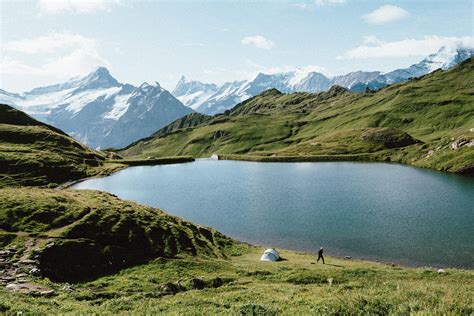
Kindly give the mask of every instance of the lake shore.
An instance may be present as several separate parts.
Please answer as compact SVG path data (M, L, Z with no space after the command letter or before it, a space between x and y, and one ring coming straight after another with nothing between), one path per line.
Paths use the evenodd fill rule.
M453 174L457 174L469 176L474 176L474 167L464 167L455 171L443 170L439 168L411 163L400 159L394 159L385 153L377 152L372 153L353 154L335 155L314 155L292 156L275 156L277 155L266 156L227 154L217 155L219 160L251 161L256 162L335 162L339 161L348 162L375 162L396 163L426 169L430 169L435 171L446 172Z
M298 251L312 252L316 250L312 248L312 242L308 243L307 239L314 241L314 240L321 241L321 245L326 246L328 250L332 248L332 253L340 257L351 256L351 257L374 262L395 263L395 264L407 267L421 267L430 266L438 268L444 268L448 267L459 268L465 268L470 269L470 266L462 263L466 260L458 262L453 262L449 263L449 260L445 262L442 260L438 262L436 256L429 258L431 259L418 261L416 256L412 254L404 259L403 254L393 253L379 248L370 252L365 251L359 252L354 249L347 251L343 249L352 249L350 248L345 248L340 244L331 244L331 240L337 240L337 236L328 235L324 234L303 239L304 244L298 245L293 245L275 239L274 242L270 240L257 237L252 234L248 235L243 235L239 232L232 229L225 225L220 224L211 219L197 218L193 215L196 210L196 206L187 204L181 206L177 208L182 210L184 209L190 211L185 213L176 212L176 201L183 201L171 194L166 187L170 184L176 181L171 179L164 180L167 184L163 189L159 186L153 188L161 193L161 196L153 194L154 197L156 195L156 199L152 201L143 200L130 194L131 190L136 187L142 194L146 188L152 185L148 183L143 187L140 179L136 184L133 175L135 171L142 175L150 173L141 169L137 169L137 171L130 170L125 172L127 174L120 174L120 180L116 180L117 186L119 183L121 187L125 184L130 187L122 188L128 193L124 195L117 191L111 183L107 184L108 189L107 191L127 200L132 200L140 203L157 207L158 206L176 216L181 217L193 222L216 228L231 236L237 240L240 240L254 244L260 244L267 245L270 247L281 247L287 249L292 249ZM391 173L408 173L407 176L411 171L410 166L392 164L386 165L391 167L387 170L386 169L383 164L374 164L375 168L381 172L385 169L386 171L393 170ZM200 165L205 167L205 171L203 170L200 174L203 172L206 174L210 172L214 172L215 167L211 161L205 162L209 159L196 159L201 162L197 167ZM340 170L340 166L347 172L352 169L350 164L345 163L341 165L335 164L331 167L331 163L323 168L331 168L335 170ZM420 175L426 174L436 177L443 177L442 172L437 175L432 173L428 170L421 170L417 173L415 170L415 174L422 173ZM191 170L195 169L194 165L182 166L187 171L183 171L188 177L192 174ZM85 184L84 188L99 190L101 190L101 186L89 185ZM160 175L150 176L154 179L166 179L165 175L160 173ZM239 170L248 170L244 165L239 164L235 166ZM357 238L360 238L366 235L365 230L360 230ZM400 245L395 246L389 243L386 247L394 247L402 250L404 247ZM454 180L458 179L458 176L446 174L446 176L455 178ZM364 168L366 164L360 164L360 168L356 163L357 169ZM174 178L178 169L172 168L173 172L173 178ZM214 214L215 210L211 209L206 209L210 214ZM184 190L192 195L191 187ZM330 217L322 221L328 223L332 222L331 221ZM323 166L314 166L319 169L318 174L321 175L320 171ZM268 216L267 211L269 210L261 210L265 215L263 216ZM223 163L219 168L226 168L227 164ZM243 217L252 217L252 214L242 215ZM211 200L222 200L218 197L211 198ZM301 206L295 206L297 210L301 211ZM192 184L186 184L192 187L195 187L196 183ZM212 185L203 183L204 187ZM215 214L215 217L222 217L221 215ZM245 225L245 223L241 223L236 226ZM188 178L189 181L194 181L192 176L192 179ZM182 187L184 184L179 184L178 187ZM222 205L217 208L226 208ZM151 168L149 172L153 173L154 172ZM164 173L166 169L158 169L163 171ZM245 192L239 192L247 196ZM272 209L278 211L278 207ZM96 183L107 183L102 181ZM273 223L272 225L278 225L278 223ZM303 209L310 208L310 207L303 207ZM273 167L279 169L277 165ZM223 178L228 178L228 176L223 176ZM221 186L216 183L211 184ZM157 169L156 172L162 172ZM185 193L180 193L177 195L181 195ZM372 242L365 240L370 244ZM336 250L341 247L342 250ZM270 165L261 165L266 166L270 167ZM252 171L255 167L251 167ZM309 166L304 167L309 169ZM402 192L399 194L406 194ZM240 210L246 210L246 208ZM145 179L143 180L147 183ZM173 207L175 207L174 212Z

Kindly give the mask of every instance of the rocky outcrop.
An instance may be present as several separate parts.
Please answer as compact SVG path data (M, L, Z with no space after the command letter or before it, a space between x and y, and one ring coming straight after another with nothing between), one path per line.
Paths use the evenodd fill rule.
M0 251L0 285L5 286L5 289L9 291L26 294L34 296L40 296L49 297L54 295L55 291L43 285L35 284L34 279L42 273L38 267L39 262L38 260L28 259L29 251L33 245L33 241L30 239L25 242L23 249L19 249L13 245Z

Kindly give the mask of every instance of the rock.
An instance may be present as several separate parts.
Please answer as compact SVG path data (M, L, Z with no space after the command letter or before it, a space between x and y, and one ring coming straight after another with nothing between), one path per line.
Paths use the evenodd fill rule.
M71 292L75 290L74 289L72 285L66 283L62 288L63 291Z
M180 291L179 287L175 284L170 282L163 284L159 287L161 293L165 295L175 294L179 292Z
M49 297L55 294L55 291L51 289L39 286L29 283L8 283L5 288L10 291L11 291L24 294L30 294L36 296L40 296Z
M29 273L30 275L37 276L41 275L41 273L40 269L36 268L34 268L30 270Z
M19 285L14 283L10 283L5 286L5 287L7 290L14 291L18 289L19 287Z
M28 275L25 273L21 273L16 275L17 278L25 277Z
M29 259L25 259L18 261L22 264L35 264L39 263L35 260Z
M444 273L445 273L445 270L443 269L438 269L437 271L439 274Z
M328 278L327 281L330 286L333 284L334 279L332 278Z
M42 296L46 297L50 297L54 295L55 293L55 291L51 289L51 290L40 291L39 295L40 294Z
M6 282L10 282L15 280L15 277L7 276L2 276L1 278L0 276L0 281L2 281L6 283Z
M349 256L346 256L343 258L347 259L351 259L353 257Z
M469 147L471 147L471 141L468 139L461 137L459 138L450 144L450 148L454 150L456 150L466 145Z

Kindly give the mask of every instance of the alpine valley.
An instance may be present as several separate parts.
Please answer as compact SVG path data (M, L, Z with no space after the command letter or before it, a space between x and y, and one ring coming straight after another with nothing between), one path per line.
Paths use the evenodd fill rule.
M86 76L74 78L64 83L34 89L20 94L8 92L0 89L0 103L5 103L25 112L39 120L61 129L79 141L93 148L120 148L148 136L183 116L196 112L209 115L222 113L240 103L269 89L276 89L283 93L302 92L320 92L329 90L334 85L341 86L355 92L361 92L367 89L377 90L389 85L424 75L440 68L446 70L474 55L473 48L450 48L442 47L438 52L407 68L384 73L377 71L358 71L329 78L319 72L305 72L301 70L290 72L271 74L260 73L250 80L229 82L221 85L211 84L188 80L183 76L171 93L164 89L156 82L152 84L144 83L137 87L130 84L124 84L117 81L106 68L101 67Z
M0 0L0 315L273 315L474 315L474 73L473 0L444 1L316 0L254 1Z

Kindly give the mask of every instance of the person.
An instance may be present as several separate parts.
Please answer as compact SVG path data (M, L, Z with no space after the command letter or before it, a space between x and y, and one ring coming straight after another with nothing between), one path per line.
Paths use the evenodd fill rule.
M318 257L317 261L318 263L321 258L322 261L324 265L325 263L323 255L323 248L322 246L318 252Z

